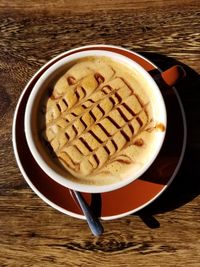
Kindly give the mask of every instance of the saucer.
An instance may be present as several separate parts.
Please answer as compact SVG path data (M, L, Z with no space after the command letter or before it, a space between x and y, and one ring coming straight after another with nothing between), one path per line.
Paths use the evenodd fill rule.
M84 198L94 209L96 214L104 220L108 220L120 218L138 211L150 204L163 193L170 184L176 175L182 162L186 145L186 122L183 107L179 96L175 88L168 89L160 88L166 105L168 122L165 140L161 151L152 165L141 177L124 187L113 191L100 194L93 194L83 193ZM160 71L155 65L145 58L138 54L119 47L111 46L95 45L71 50L60 55L50 61L45 65L34 75L25 88L18 102L15 113L13 123L13 146L18 166L22 174L29 185L36 194L48 204L59 211L76 218L85 219L85 217L77 204L74 200L72 195L69 189L59 184L46 175L38 165L32 156L26 141L24 129L24 116L26 104L29 96L34 85L42 74L53 64L60 59L70 54L80 51L95 49L116 52L126 56L132 59L138 63L149 72Z

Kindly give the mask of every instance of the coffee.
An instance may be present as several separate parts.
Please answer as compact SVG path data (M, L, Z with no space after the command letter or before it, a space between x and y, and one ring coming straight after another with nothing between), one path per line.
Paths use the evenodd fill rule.
M153 103L151 99L151 90L146 84L146 80L139 73L123 63L117 62L107 57L94 57L85 57L78 61L71 67L57 80L50 91L50 94L45 96L40 104L41 108L39 138L45 145L52 160L56 160L62 167L65 171L65 176L69 178L69 173L72 178L80 183L100 185L112 184L127 177L141 169L151 157L152 153L156 144L156 133L157 129L153 114Z

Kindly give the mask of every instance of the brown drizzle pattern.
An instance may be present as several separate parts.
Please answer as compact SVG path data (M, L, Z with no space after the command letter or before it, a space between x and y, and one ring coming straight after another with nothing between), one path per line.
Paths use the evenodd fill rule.
M147 111L147 107L149 103L143 103L139 96L138 96L124 78L118 77L112 68L110 77L106 77L101 73L92 72L79 80L74 77L70 76L66 78L67 87L67 91L59 93L54 89L46 105L46 128L43 135L53 149L55 153L62 163L70 170L86 174L96 173L109 164L115 161L126 164L133 162L132 159L123 153L126 148L131 145L142 146L143 144L142 140L137 138L140 133L145 130L152 120Z

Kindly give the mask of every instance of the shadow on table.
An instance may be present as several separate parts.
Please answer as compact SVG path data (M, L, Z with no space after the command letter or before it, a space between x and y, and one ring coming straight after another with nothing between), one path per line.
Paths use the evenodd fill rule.
M145 224L151 228L155 228L159 227L159 222L152 216L155 214L163 213L177 208L189 202L200 194L200 144L199 140L200 132L200 75L186 65L172 58L166 57L166 56L154 53L146 53L140 53L150 60L163 70L165 70L174 65L178 64L183 66L187 74L186 78L176 86L178 92L184 107L186 115L188 133L186 153L180 169L177 175L169 187L160 197L147 207L136 214L143 220Z

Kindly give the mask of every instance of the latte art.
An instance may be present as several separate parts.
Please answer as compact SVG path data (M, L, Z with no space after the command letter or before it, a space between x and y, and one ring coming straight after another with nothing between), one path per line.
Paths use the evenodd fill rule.
M86 183L104 184L113 182L117 179L122 179L125 173L130 173L139 169L143 165L150 155L156 141L154 134L155 124L152 117L152 108L149 99L144 90L143 85L138 82L136 75L129 68L122 64L103 57L92 57L79 61L67 71L55 84L48 97L47 96L42 106L41 126L42 138L65 169L81 182Z

